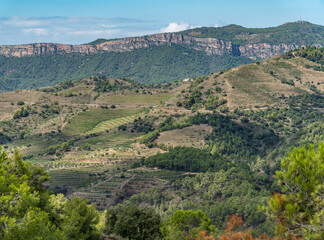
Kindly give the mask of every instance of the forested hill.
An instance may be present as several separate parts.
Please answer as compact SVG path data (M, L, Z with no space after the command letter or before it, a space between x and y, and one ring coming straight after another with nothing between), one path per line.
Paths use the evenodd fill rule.
M264 43L272 45L277 45L284 44L288 45L293 44L300 46L305 45L319 45L324 46L324 26L314 24L304 21L299 21L295 22L291 22L285 23L276 27L260 28L246 28L240 25L232 24L222 27L203 27L177 32L180 34L197 38L208 38L219 39L224 41L228 41L235 45L256 44ZM98 39L87 44L91 45L96 45L115 40L102 39Z
M226 41L230 41L234 44L240 45L247 44L252 44L265 43L273 45L282 44L296 44L300 46L303 45L324 45L324 26L314 24L304 21L298 21L296 22L289 22L276 27L262 28L247 28L234 24L222 27L214 28L216 27L205 27L192 29L181 32L182 34L202 38L218 38Z
M52 86L66 80L78 80L89 76L126 77L131 78L138 82L145 83L164 83L202 75L207 75L212 72L218 72L225 69L252 62L252 60L244 57L230 56L207 55L203 52L176 45L170 46L155 46L148 48L139 49L131 52L119 53L114 52L88 55L76 54L51 54L35 56L28 56L19 58L15 57L8 58L0 55L0 92L4 92L19 89L30 89L47 86Z

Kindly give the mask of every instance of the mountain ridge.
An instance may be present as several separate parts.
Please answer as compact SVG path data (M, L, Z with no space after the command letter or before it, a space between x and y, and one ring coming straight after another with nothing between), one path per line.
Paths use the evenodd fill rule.
M141 37L127 38L118 40L114 40L94 45L75 45L51 43L39 43L19 45L4 45L0 46L0 55L3 55L7 57L16 57L33 56L45 54L68 54L72 53L93 54L108 52L128 52L133 50L155 46L183 45L196 50L205 52L208 55L222 55L243 56L252 59L263 59L283 53L295 48L299 48L301 46L293 44L289 45L284 44L276 45L271 45L266 43L250 44L241 46L233 44L229 41L225 41L220 39L210 38L198 38L176 33L164 33Z

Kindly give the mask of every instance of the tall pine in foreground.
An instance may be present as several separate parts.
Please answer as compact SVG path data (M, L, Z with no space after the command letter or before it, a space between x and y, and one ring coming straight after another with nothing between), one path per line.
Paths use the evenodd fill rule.
M279 183L282 187L284 194L275 193L269 202L270 211L270 216L274 219L277 225L277 231L279 236L284 239L324 239L324 144L320 144L316 152L312 145L307 149L304 147L295 149L289 156L283 159L281 163L281 170L276 172Z

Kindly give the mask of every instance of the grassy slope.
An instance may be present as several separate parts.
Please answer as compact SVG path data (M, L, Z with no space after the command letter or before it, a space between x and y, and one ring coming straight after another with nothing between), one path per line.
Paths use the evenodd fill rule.
M93 128L96 133L95 129L100 122L116 119L120 119L121 117L130 116L140 111L137 109L103 109L95 108L97 109L92 109L88 111L79 113L79 114L72 118L69 122L64 128L62 132L68 135L77 135L84 134L88 132L91 133ZM123 124L116 124L115 127L117 127Z
M282 95L287 96L300 94L306 91L306 92L314 93L310 89L310 85L316 85L320 91L324 91L324 84L323 86L324 77L323 73L307 69L305 66L310 63L308 60L299 58L287 60L280 57L276 57L274 58L260 62L260 64L251 64L238 67L228 71L214 78L217 82L222 83L227 94L228 106L232 109L240 106L244 107L265 106L272 105L279 101ZM284 83L282 83L285 81L291 80L294 84L294 86Z

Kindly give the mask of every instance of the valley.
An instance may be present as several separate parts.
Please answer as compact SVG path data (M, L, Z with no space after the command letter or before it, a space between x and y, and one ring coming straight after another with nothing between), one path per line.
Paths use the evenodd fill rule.
M0 93L0 143L11 157L17 149L23 156L24 162L32 163L48 171L51 178L45 184L47 189L57 194L62 192L68 199L83 197L100 211L111 209L118 212L130 205L150 207L167 223L178 210L203 210L216 228L215 235L223 233L229 218L233 213L244 217L243 229L249 229L256 235L263 233L274 236L274 223L268 219L266 213L258 211L258 206L265 206L273 193L282 191L274 176L280 167L280 160L296 147L313 144L316 148L324 139L324 94L323 50L311 46L267 59L196 77L160 84L142 84L127 77L117 78L101 76L91 76L76 81L66 80L52 86Z

